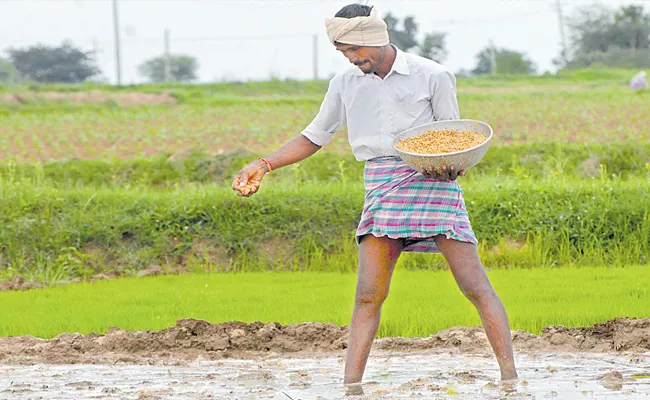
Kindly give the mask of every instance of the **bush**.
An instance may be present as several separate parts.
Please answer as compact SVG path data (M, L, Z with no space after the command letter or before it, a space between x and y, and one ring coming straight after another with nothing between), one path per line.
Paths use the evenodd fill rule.
M364 200L361 182L296 184L290 181L270 183L257 195L249 199L237 198L230 189L214 187L190 187L180 190L59 188L52 185L4 181L0 187L0 200L5 206L0 214L0 276L8 277L18 273L48 281L109 271L131 273L155 265L167 268L209 266L223 271L244 270L316 270L353 271L356 266L356 248L353 237ZM565 265L611 265L642 264L650 262L650 194L647 180L631 180L627 182L569 179L504 179L493 177L464 186L466 204L487 265L494 267L523 267ZM408 256L405 266L409 268L441 268L441 260L419 255Z

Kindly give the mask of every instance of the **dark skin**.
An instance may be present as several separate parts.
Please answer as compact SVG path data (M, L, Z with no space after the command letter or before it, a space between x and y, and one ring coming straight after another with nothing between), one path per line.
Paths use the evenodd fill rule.
M374 338L378 329L383 302L387 298L393 271L404 245L403 240L369 235L361 239L359 247L359 268L354 308L351 321L343 383L351 390L350 394L362 394L362 389L358 384L362 379ZM435 237L435 241L446 259L460 289L477 309L489 341L495 353L501 372L501 378L505 381L517 378L513 354L508 318L502 303L490 284L474 244L456 241L441 235ZM396 54L395 49L389 45L381 47L364 47L336 43L336 47L352 63L366 74L375 74L383 80L391 70ZM304 136L300 135L266 157L275 169L298 162L316 153L321 147L313 143ZM239 171L231 186L239 196L250 197L258 191L262 180L269 168L263 161L255 160ZM425 177L443 181L455 180L459 176L465 176L464 170L456 172L453 166L444 166L440 173L432 167L420 171Z

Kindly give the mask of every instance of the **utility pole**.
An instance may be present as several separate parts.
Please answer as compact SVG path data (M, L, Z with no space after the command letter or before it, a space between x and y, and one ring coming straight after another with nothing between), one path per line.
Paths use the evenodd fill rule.
M489 40L490 54L491 68L491 72L492 76L497 74L497 69L496 48L493 41L493 40Z
M164 78L165 82L169 82L171 79L170 66L171 68L170 61L170 40L169 29L165 29L164 38Z
M558 14L558 18L560 31L561 40L562 52L561 58L564 63L564 66L566 66L568 62L567 46L566 41L564 21L561 5L561 0L556 0L556 9Z
M96 62L97 60L97 59L100 49L99 51L99 46L98 41L96 37L93 37L92 41L93 47L93 52L95 59Z
M119 25L119 21L117 0L113 0L112 5L113 3L113 11L114 33L115 48L116 64L116 69L117 85L121 87L121 61L120 44Z
M313 34L313 70L314 80L318 80L318 34Z

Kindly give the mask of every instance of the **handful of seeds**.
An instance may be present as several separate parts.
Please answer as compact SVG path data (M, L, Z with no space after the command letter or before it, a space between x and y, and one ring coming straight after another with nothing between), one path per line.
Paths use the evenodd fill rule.
M487 137L476 132L470 131L459 131L448 129L444 130L430 130L411 138L398 141L395 145L399 150L421 154L442 154L455 152L465 150L479 145L486 141Z

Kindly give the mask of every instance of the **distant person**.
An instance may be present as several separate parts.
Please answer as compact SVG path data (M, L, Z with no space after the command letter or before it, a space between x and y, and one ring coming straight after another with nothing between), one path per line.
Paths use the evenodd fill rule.
M308 158L326 145L343 124L347 124L350 147L357 160L365 162L364 174L366 197L356 234L359 262L354 310L351 319L344 377L344 384L355 384L361 382L371 347L379 325L382 305L388 294L391 277L398 258L402 252L443 253L460 289L476 307L500 368L502 380L517 379L507 313L489 281L477 252L477 240L471 227L461 189L455 178L465 173L446 165L440 173L431 168L417 172L397 157L392 147L393 137L406 129L435 121L460 118L456 94L456 78L447 68L431 60L403 52L390 43L386 24L371 6L352 4L342 8L334 17L326 19L327 33L331 42L353 65L332 78L319 111L315 118L298 136L274 152L247 165L234 178L232 188L241 196L250 196L257 192L265 173Z
M641 71L635 75L630 82L630 87L633 89L639 89L648 88L648 83L646 80L646 73L645 71Z

